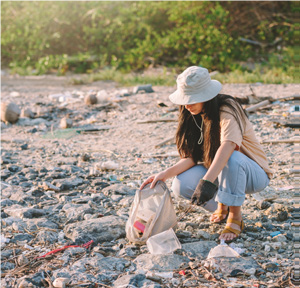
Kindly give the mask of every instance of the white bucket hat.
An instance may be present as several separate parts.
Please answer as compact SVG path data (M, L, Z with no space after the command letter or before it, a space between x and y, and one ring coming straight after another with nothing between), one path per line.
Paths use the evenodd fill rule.
M204 68L196 66L191 66L182 73L177 77L177 90L169 96L170 101L174 103L174 104L183 105L199 103L208 101L215 97L219 93L222 88L222 84L216 80L211 80L208 70Z

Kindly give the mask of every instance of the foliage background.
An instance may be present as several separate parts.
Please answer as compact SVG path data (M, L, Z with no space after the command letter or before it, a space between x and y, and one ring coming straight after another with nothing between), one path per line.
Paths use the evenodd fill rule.
M187 1L169 2L143 1L139 2L127 1L98 2L90 1L73 2L65 1L37 1L27 2L4 1L1 5L1 47L2 67L7 67L16 72L25 71L37 74L52 72L64 74L68 71L79 73L90 73L109 67L119 71L140 71L149 67L162 66L177 69L193 65L199 65L222 72L237 71L256 71L255 63L260 63L260 69L279 69L277 73L295 74L296 18L299 13L299 3L286 1L278 2L269 1L255 2L233 2ZM253 43L245 42L241 38L254 41Z

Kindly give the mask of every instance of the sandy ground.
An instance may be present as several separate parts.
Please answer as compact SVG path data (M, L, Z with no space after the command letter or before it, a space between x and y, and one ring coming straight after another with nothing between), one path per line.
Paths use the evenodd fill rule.
M16 124L1 124L2 171L15 164L22 169L31 168L39 171L44 167L49 170L65 165L75 165L93 173L103 162L112 161L118 164L118 168L112 171L102 172L101 176L112 182L116 181L137 188L145 178L166 168L178 161L176 147L172 140L163 145L158 145L163 141L172 138L176 132L178 111L168 99L168 95L174 91L176 87L167 87L153 86L154 93L143 93L131 94L133 87L121 87L112 82L96 82L89 85L70 85L69 78L50 76L22 77L2 76L1 95L3 101L12 101L22 108L30 108L35 114L35 119L22 119ZM292 218L289 213L284 221L276 221L277 214L283 211L290 213L293 205L294 177L290 170L297 168L294 155L296 147L293 143L269 144L262 144L268 156L271 166L275 173L270 185L257 198L249 197L243 211L246 221L252 225L261 220L264 214L274 225L271 230L266 229L263 239L254 244L257 249L262 249L261 259L265 260L275 257L280 269L277 275L265 274L266 278L244 279L238 283L260 283L266 287L273 284L292 267L293 243L288 236L279 253L275 248L265 253L263 243L272 239L266 234L280 228L283 234L291 233ZM277 125L273 120L286 121L289 116L289 110L295 103L278 101L249 115L259 140L264 141L274 139L291 139L297 135L297 130ZM264 85L257 83L252 85L246 84L225 84L221 92L237 97L249 97L253 102L253 91L257 97L278 99L299 94L299 85ZM73 121L73 127L81 127L85 125L100 127L106 126L108 130L80 133L66 140L63 133L58 138L55 133L59 128L60 119L66 116ZM101 103L89 106L84 104L83 98L92 91L97 92ZM257 209L258 200L270 200L271 210ZM44 180L42 176L30 181L23 187L26 191ZM8 177L5 183L13 186L12 178ZM124 89L128 91L130 96L122 96ZM61 94L61 102L52 95ZM147 120L155 120L154 123L139 123ZM244 239L246 248L252 243ZM4 230L5 236L9 237L9 230ZM27 144L26 150L20 147ZM170 187L171 179L166 182ZM259 287L257 286L238 286L242 287ZM185 287L196 287L190 284ZM88 184L85 189L89 189Z

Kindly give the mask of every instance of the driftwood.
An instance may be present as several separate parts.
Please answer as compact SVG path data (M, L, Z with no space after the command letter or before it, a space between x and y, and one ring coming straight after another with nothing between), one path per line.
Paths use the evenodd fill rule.
M253 112L257 110L258 109L270 104L271 103L270 100L265 100L261 102L260 102L249 107L245 109L247 113L248 112Z
M300 120L297 121L295 118L295 120L289 119L285 120L277 119L277 120L275 119L271 120L271 121L281 126L286 127L296 128L300 128Z
M283 97L276 100L279 101L285 101L283 102L288 101L300 100L300 95L294 95L292 96Z
M150 120L138 121L137 124L145 124L150 123L165 122L175 122L179 121L176 119L170 118L168 119L158 119Z
M274 143L272 144L281 143L300 143L300 138L296 139L280 139L276 140L276 139L271 140L267 140L260 142L263 144L267 144Z
M166 144L171 141L174 141L175 140L175 136L173 136L161 142L156 145L155 144L155 148L157 148Z
M148 159L149 157L154 158L160 158L175 157L179 157L178 151L172 151L174 152L170 152L165 154L147 155L142 156L139 158L146 158Z

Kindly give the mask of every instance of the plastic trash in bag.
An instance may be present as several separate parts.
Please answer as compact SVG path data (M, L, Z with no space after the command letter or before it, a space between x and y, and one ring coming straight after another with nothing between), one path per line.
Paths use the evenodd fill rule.
M160 233L174 227L177 223L177 219L176 214L169 191L165 183L159 180L153 189L150 188L150 184L146 185L143 190L137 190L133 203L131 207L128 220L126 224L126 236L131 242L139 244L145 244L149 237Z
M238 257L240 256L238 252L237 252L232 248L227 245L224 240L221 240L221 243L217 246L211 249L207 257L207 259L215 258L220 257Z
M149 237L146 243L149 251L152 254L167 254L172 252L176 250L177 249L181 249L181 244L178 239L172 227L169 229L153 236Z

